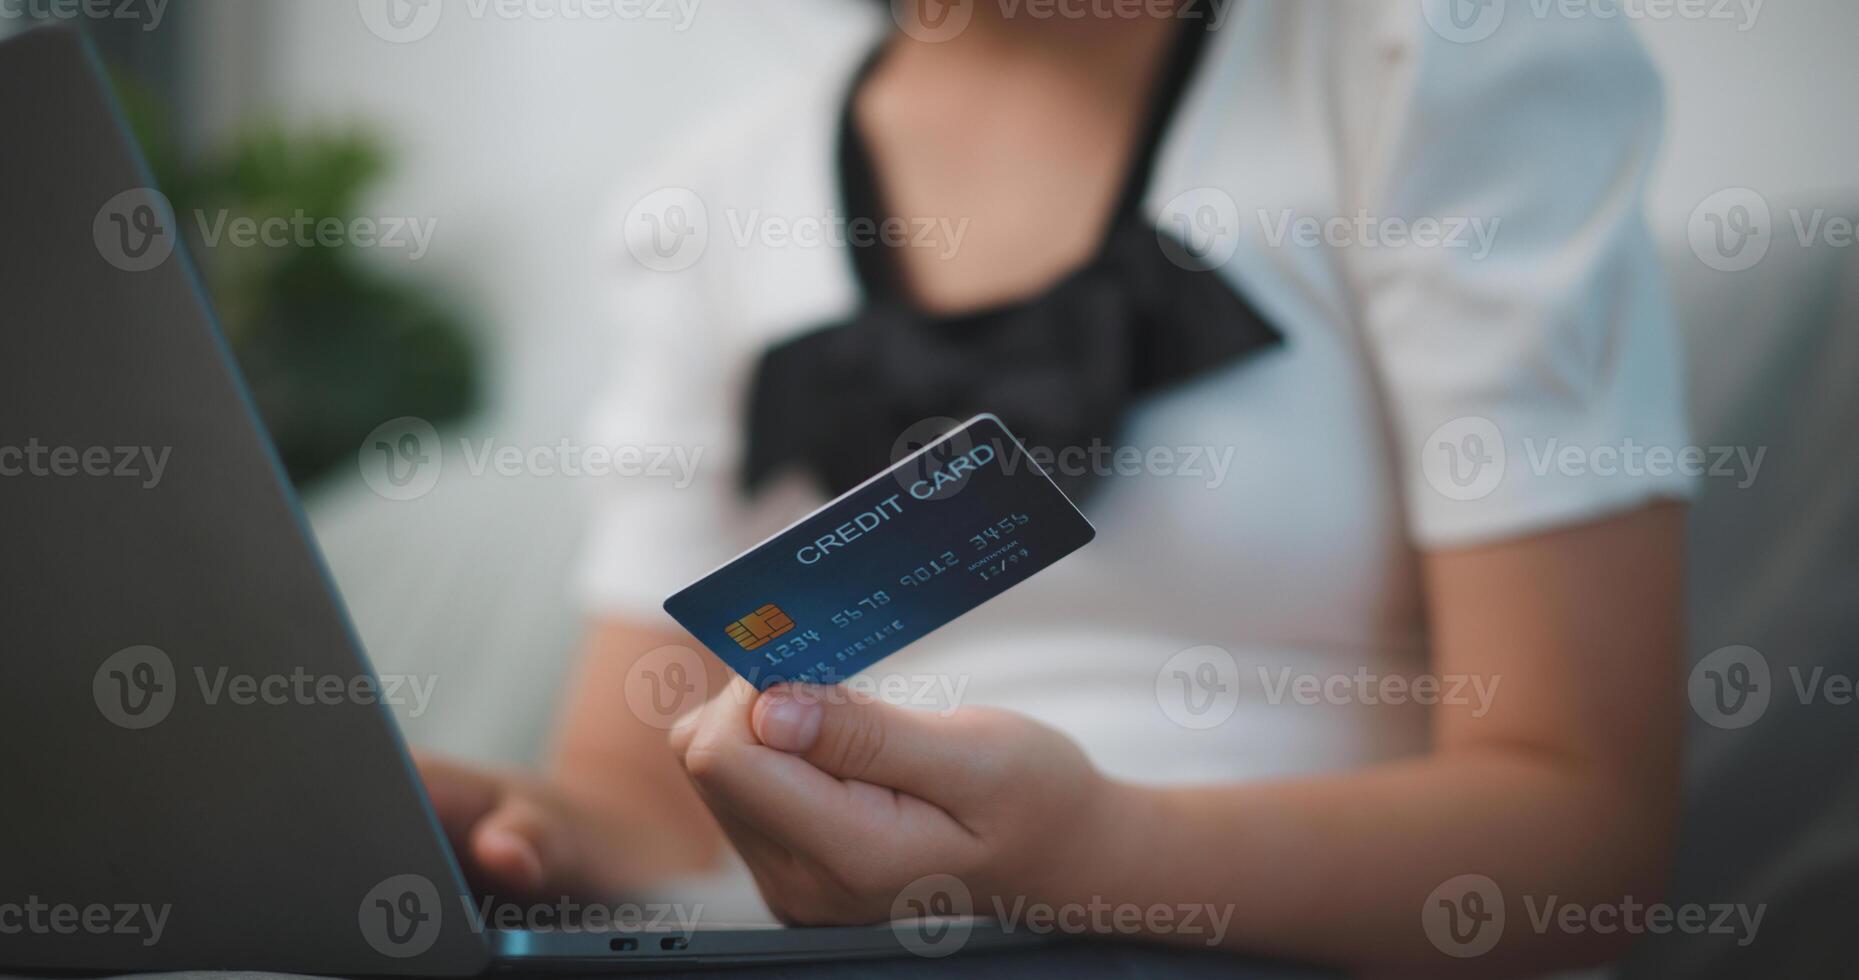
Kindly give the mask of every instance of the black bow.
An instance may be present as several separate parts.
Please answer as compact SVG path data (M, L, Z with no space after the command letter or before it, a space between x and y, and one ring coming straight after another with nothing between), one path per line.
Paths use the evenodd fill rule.
M1073 446L1087 451L1115 440L1131 401L1281 342L1282 336L1218 276L1191 263L1186 249L1139 220L1119 220L1097 258L1033 301L959 317L927 317L896 298L871 301L850 321L811 332L767 350L757 367L749 403L746 485L752 491L789 466L809 471L833 496L853 487L917 446L899 444L901 438L927 421L993 412L1042 460ZM1088 493L1090 473L1062 467L1054 476L1074 498Z

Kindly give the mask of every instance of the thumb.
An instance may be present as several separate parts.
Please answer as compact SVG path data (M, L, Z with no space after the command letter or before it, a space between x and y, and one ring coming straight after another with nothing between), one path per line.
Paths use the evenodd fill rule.
M977 747L953 721L891 705L847 689L794 684L774 686L759 696L751 712L751 724L757 740L767 747L799 756L830 775L896 789L927 799L934 799L971 764Z

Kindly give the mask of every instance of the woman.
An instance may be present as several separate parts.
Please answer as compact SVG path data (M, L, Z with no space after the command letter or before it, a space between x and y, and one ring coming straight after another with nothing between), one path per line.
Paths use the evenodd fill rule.
M1674 331L1641 215L1641 190L1660 124L1657 79L1620 21L1512 15L1467 26L1445 0L1425 4L1256 2L1149 5L1140 16L1039 17L1033 5L973 3L958 25L908 20L866 60L768 94L652 183L708 212L701 257L684 269L692 206L633 208L622 231L642 264L618 288L631 340L621 382L596 416L595 442L703 447L697 480L630 487L604 502L586 576L595 629L546 775L492 775L427 761L434 800L474 875L500 892L613 893L741 857L776 915L795 923L880 921L923 875L954 874L984 914L999 902L1201 904L1230 911L1229 948L1372 970L1469 964L1496 971L1598 962L1618 953L1623 935L1510 927L1487 953L1427 925L1486 880L1520 923L1525 901L1597 906L1659 894L1676 805L1682 482L1558 465L1558 448L1684 444ZM962 709L937 712L780 687L757 696L707 659L709 701L671 728L623 707L642 661L691 642L657 610L663 597L884 463L913 421L994 410L1031 445L1137 449L1141 471L1088 464L1058 475L1101 532L1095 544L878 667L880 674L960 679ZM765 229L806 218L845 219L851 243L805 247ZM922 233L871 240L885 221Z

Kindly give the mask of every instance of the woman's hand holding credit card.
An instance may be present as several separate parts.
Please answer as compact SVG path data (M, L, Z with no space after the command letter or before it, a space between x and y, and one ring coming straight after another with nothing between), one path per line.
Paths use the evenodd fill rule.
M996 417L984 414L967 422L675 595L664 604L669 613L742 677L672 728L670 744L700 795L753 873L773 913L792 924L882 920L926 915L989 914L993 903L1067 895L1081 885L1054 872L1081 867L1134 816L1138 799L1101 776L1069 737L1012 712L967 706L949 714L907 710L834 685L1012 587L1091 541L1095 531ZM954 906L911 908L912 882L940 889L951 880L961 883ZM1052 815L1065 814L1067 833L1052 834Z

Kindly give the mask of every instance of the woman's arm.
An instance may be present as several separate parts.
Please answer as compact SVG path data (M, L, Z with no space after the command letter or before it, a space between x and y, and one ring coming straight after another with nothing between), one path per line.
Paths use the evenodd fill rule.
M869 921L889 918L906 888L926 874L953 874L985 916L1026 903L1093 908L1109 903L1152 910L1205 905L1227 919L1220 941L1230 947L1371 970L1507 972L1605 960L1630 937L1535 931L1528 910L1550 903L1655 902L1662 888L1678 792L1681 509L1659 504L1614 519L1486 547L1427 556L1435 674L1499 679L1497 695L1482 718L1469 706L1436 706L1433 749L1423 758L1322 777L1184 789L1156 789L1113 783L1096 774L1071 742L1020 716L968 708L947 719L804 689L766 692L752 703L733 688L673 732L672 742L701 793L748 861L776 913L798 923ZM1509 919L1496 948L1473 959L1453 959L1430 943L1421 921L1430 892L1459 875L1486 875L1500 887ZM1185 936L1158 929L1163 938L1206 943L1208 931Z
M1131 835L1134 845L1104 848L1127 857L1103 878L1077 880L1068 891L1100 889L1140 903L1194 900L1235 905L1229 942L1252 949L1364 966L1411 964L1435 971L1447 962L1421 929L1423 906L1437 887L1460 875L1487 875L1501 890L1508 914L1502 937L1491 951L1467 963L1482 972L1502 966L1539 968L1602 960L1618 953L1629 935L1536 933L1525 899L1539 912L1551 901L1582 906L1657 901L1662 890L1679 796L1682 508L1662 504L1615 519L1487 547L1432 553L1425 558L1434 674L1498 681L1497 694L1482 718L1467 704L1433 707L1433 748L1426 758L1322 778L1180 790L1116 789L1111 835Z

